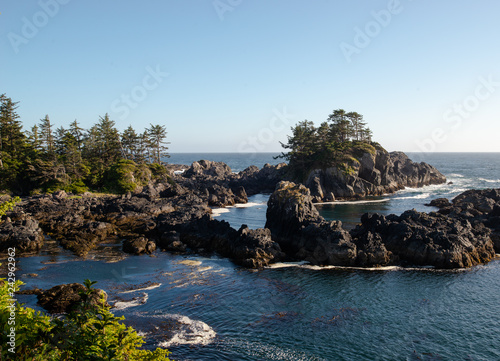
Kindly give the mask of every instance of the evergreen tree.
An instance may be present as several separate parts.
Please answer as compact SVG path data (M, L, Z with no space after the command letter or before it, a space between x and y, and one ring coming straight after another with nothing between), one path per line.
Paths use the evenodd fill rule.
M351 124L352 134L352 138L357 141L359 141L363 140L363 135L366 130L365 128L366 124L363 120L363 116L360 114L356 112L350 112L346 114L346 117L350 120Z
M42 146L49 158L53 157L55 153L55 139L54 137L53 126L48 115L47 115L42 119L40 120L41 122L39 126L40 130L40 138Z
M97 137L96 142L98 155L102 161L105 168L106 168L121 158L121 145L119 133L115 126L115 122L109 119L109 115L106 113L104 117L100 117L98 124L96 125Z
M170 143L165 141L166 136L167 134L165 126L158 125L154 125L150 124L150 128L146 129L147 136L152 149L152 162L160 164L162 156L169 157L169 155L165 152L169 148L165 145Z
M84 136L84 129L80 127L76 119L70 124L69 133L74 137L79 151L83 150L82 149L83 140Z
M136 160L138 151L140 147L139 144L139 137L136 132L131 125L122 133L121 141L124 151L124 155L125 159Z
M331 131L332 129L332 135L337 141L341 142L345 142L349 140L352 136L353 132L351 123L347 116L347 113L342 109L338 109L333 111L333 113L329 115L328 120L332 122Z

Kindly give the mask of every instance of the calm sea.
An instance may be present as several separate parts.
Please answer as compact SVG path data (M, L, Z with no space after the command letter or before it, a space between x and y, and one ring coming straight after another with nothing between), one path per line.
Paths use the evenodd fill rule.
M98 281L97 286L106 290L112 300L121 299L114 313L126 316L128 322L143 332L148 340L147 347L166 346L173 352L172 359L179 360L472 360L500 360L500 260L467 270L445 271L426 269L398 269L373 270L313 267L301 264L284 264L260 271L241 269L225 259L215 257L179 256L159 252L152 256L123 256L118 246L110 244L84 260L72 256L69 252L56 250L55 246L44 251L40 256L19 259L17 275L29 287L47 288L60 283L81 282L86 278ZM425 155L409 154L415 160L429 162L442 171L453 184L404 190L396 194L364 202L320 206L321 214L330 219L341 219L347 227L355 224L363 212L399 213L410 208L429 211L423 204L436 197L452 197L466 189L500 187L500 154L458 153L439 153ZM276 163L271 154L246 155L232 154L173 154L170 163L186 164L203 158L228 162L235 172L253 164ZM247 207L229 208L217 217L228 220L235 228L244 223L256 227L264 225L267 195L255 195ZM166 339L160 330L174 323L178 326L174 339ZM21 301L37 309L35 296L21 296ZM127 293L124 286L144 284L143 289Z

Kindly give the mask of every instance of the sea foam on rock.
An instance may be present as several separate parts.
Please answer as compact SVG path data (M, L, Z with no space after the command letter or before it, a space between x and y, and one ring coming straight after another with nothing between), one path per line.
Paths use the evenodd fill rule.
M347 174L341 169L334 167L323 169L316 169L310 172L305 184L311 191L316 202L331 201L337 198L350 199L395 192L406 187L421 187L427 185L446 183L446 177L435 168L427 163L416 163L409 159L407 155L402 152L394 152L388 153L382 150L377 150L374 154L366 152L357 161L353 161L350 165L354 173Z
M471 223L466 219L453 218L439 213L424 213L413 210L407 211L400 216L392 215L388 216L364 214L361 220L362 223L350 232L343 229L340 222L328 222L315 210L309 190L303 186L288 182L280 182L269 199L268 206L266 227L270 228L274 239L279 243L283 251L294 260L306 260L314 264L344 266L382 266L398 264L405 265L434 266L438 268L460 268L469 267L490 261L495 255L490 229L480 222ZM491 212L495 209L491 202L481 199L477 206L486 211L492 208ZM459 201L453 202L462 205L473 196L459 196ZM465 206L467 216L474 207Z

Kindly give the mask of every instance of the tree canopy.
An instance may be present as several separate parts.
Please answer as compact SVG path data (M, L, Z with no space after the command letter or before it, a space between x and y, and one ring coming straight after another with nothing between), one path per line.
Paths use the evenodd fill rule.
M348 174L351 170L349 164L365 151L374 152L376 147L380 146L372 141L372 131L367 127L362 115L356 112L347 112L342 109L337 109L330 114L325 122L316 127L313 122L306 120L300 122L291 128L293 134L288 137L288 143L281 143L282 147L288 151L283 153L278 157L286 159L289 163L289 168L292 176L300 181L304 181L310 170L319 168L338 167Z
M152 168L157 172L158 165L164 165L164 159L168 157L166 138L167 134L165 125L152 124L139 135L130 125L123 133L117 129L115 123L108 114L100 117L90 129L83 129L77 119L70 123L68 128L62 126L57 129L47 114L28 131L23 131L21 122L17 113L18 104L4 94L0 94L0 190L12 191L19 194L27 194L34 191L41 192L53 191L57 189L79 192L89 189L104 190L105 186L110 184L109 172L124 160L132 161L127 167L135 169L135 165L145 167L156 165Z

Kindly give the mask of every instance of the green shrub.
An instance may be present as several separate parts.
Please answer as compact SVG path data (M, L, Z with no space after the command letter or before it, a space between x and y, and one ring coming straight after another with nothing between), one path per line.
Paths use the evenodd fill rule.
M123 324L124 317L115 317L104 302L97 306L87 302L89 296L92 292L92 286L95 282L85 280L86 291L81 294L82 300L77 310L61 318L52 318L41 312L25 307L16 302L14 310L15 316L15 326L12 323L11 310L12 298L14 298L13 289L17 291L23 283L17 280L15 284L6 282L5 279L0 279L0 325L4 325L0 334L0 351L2 360L32 360L43 361L48 360L85 361L95 360L122 361L144 360L153 361L160 360L169 361L169 351L159 348L153 351L145 350L138 348L145 342L134 329ZM11 326L15 328L15 345L9 344L11 332Z
M82 180L77 180L64 188L64 189L66 192L70 192L76 194L80 194L84 193L88 191L88 187L86 186Z
M117 193L125 193L129 191L133 191L138 185L136 182L134 174L137 168L136 163L130 160L121 159L110 167L106 171L104 175L104 187L106 191Z
M19 197L15 197L11 199L0 204L0 217L2 217L7 212L13 209L16 203L20 202L20 198Z

